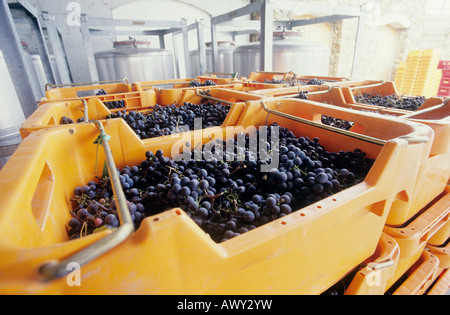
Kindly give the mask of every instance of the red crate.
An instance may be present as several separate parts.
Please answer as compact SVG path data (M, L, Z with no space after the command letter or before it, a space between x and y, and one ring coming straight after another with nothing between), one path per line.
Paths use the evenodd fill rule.
M450 87L440 87L438 92L438 96L441 97L450 97Z
M442 60L439 62L438 69L441 69L445 71L449 71L450 69L450 61L447 60L447 61Z
M440 88L450 87L450 76L446 77L443 77L441 80Z

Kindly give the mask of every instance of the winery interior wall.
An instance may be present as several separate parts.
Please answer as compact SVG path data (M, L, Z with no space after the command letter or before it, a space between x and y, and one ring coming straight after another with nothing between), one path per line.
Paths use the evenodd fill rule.
M172 20L177 21L183 18L187 20L189 24L202 19L209 24L210 16L217 16L242 7L250 2L247 0L234 0L220 1L220 5L211 5L212 1L199 0L186 2L174 0L141 0L130 2L113 9L112 14L114 19L163 20ZM183 52L183 40L181 34L175 37L175 48L171 34L166 37L166 49L178 52L180 67L180 77L186 77L190 76L186 72L186 63ZM189 32L189 50L198 50L198 45L197 32L194 30ZM237 45L248 43L248 36L237 36L236 41ZM206 25L205 30L205 41L207 42L211 40L210 28ZM159 48L159 40L152 41L152 47ZM231 36L227 36L221 35L220 40L232 40ZM239 19L249 20L249 17L243 17ZM207 69L211 71L214 69Z
M331 5L341 5L354 6L367 5L367 18L364 23L364 30L361 41L362 49L358 65L358 70L355 79L375 79L392 80L398 64L406 58L409 51L419 48L423 39L423 27L426 9L429 0L398 0L394 1L388 0L371 1L367 0L315 0L315 2L327 3ZM332 52L330 64L330 75L347 77L351 76L357 30L357 19L349 19L329 24L331 31L330 47ZM276 18L280 20L294 18L300 15L300 12L287 12L277 11ZM313 26L298 28L307 34L318 30ZM312 17L322 16L313 12L306 12ZM426 47L430 49L439 47Z
M399 63L405 60L410 50L442 48L442 59L450 59L450 33L448 29L439 27L448 19L427 15L427 7L432 0L377 0L315 0L311 2L322 2L334 5L367 6L368 16L364 24L364 32L361 39L362 49L355 79L379 79L392 80ZM205 0L110 0L92 1L78 0L82 12L94 17L115 18L127 18L157 20L180 20L185 17L190 24L199 19L209 20L209 15L214 16L245 6L250 0L209 1ZM330 63L330 75L351 77L357 22L355 18L329 24L315 25L300 28L304 33L305 38L328 44L332 52ZM32 3L36 4L40 10L47 11L55 15L58 26L60 28L72 76L75 82L89 82L90 78L79 27L67 25L67 5L74 0L28 0ZM311 17L324 15L316 12L283 12L276 9L275 20L282 20L308 16ZM113 38L96 37L93 46L94 51L111 49ZM196 31L191 31L189 42L190 50L197 49ZM248 36L238 36L238 44L248 43ZM168 49L173 49L173 42L169 35L166 40ZM175 41L178 50L182 51L181 35ZM180 53L180 65L184 65L184 55ZM210 39L210 32L206 29L206 41ZM186 74L182 66L181 78ZM230 38L222 37L218 40L227 40ZM153 40L156 46L159 41ZM304 3L309 1L297 0Z

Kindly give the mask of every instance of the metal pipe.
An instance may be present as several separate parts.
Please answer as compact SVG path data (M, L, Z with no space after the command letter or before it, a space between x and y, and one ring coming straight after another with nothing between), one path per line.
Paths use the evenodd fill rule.
M160 86L162 85L179 84L190 84L192 81L187 82L187 81L183 82L168 82L164 83L148 84L142 84L139 86L144 87Z
M264 110L270 114L271 114L299 122L315 127L316 127L337 133L343 135L361 140L378 145L384 146L387 142L387 141L374 138L338 128L326 125L316 122L298 117L288 114L273 110L269 109L266 104L265 101L261 101L261 105Z
M207 95L204 95L199 93L199 89L196 89L195 91L196 95L202 98L204 98L217 102L222 103L228 105L234 105L234 103L220 99Z
M207 71L205 72L204 72L203 76L208 75L228 75L232 77L234 79L239 74L237 73L220 73L208 71Z
M265 103L267 101L261 101L261 105L264 110L270 114L273 114L285 118L306 124L312 126L330 131L337 133L360 140L378 145L384 146L387 142L387 141L356 133L327 125L298 117L292 115L269 109ZM407 135L398 137L400 139L406 140L409 143L421 143L428 142L429 138L426 136L421 136Z
M291 71L287 72L283 72L271 71L258 71L257 73L267 74L282 75L295 75L295 73Z
M82 86L98 84L105 84L114 83L125 82L129 85L128 80L129 79L125 78L121 80L107 81L90 82L84 83L74 83L66 84L54 85L47 83L45 87L45 88L47 92L49 87L53 88L57 88L75 86Z
M301 95L301 92L299 87L299 93L285 95L277 97L276 97L270 100L276 100L288 98L294 98L297 96ZM334 88L332 87L330 87L326 90L324 90L312 92L308 92L307 95L316 95L325 94L329 92ZM308 91L304 91L302 92L306 92Z
M89 122L88 106L87 101L85 99L81 99L81 100L84 105L84 121L85 123Z
M394 261L392 258L390 258L385 261L381 262L364 263L360 265L360 267L365 268L367 267L373 270L380 270L393 266L395 262Z
M77 253L61 261L53 261L42 265L39 271L46 279L51 280L57 279L68 275L73 270L67 270L68 265L72 263L77 263L82 266L94 260L113 249L127 239L135 230L127 204L126 198L121 185L116 168L108 140L103 137L102 142L105 152L107 165L117 206L121 226L109 235ZM93 121L99 127L101 136L106 136L102 123L98 121Z

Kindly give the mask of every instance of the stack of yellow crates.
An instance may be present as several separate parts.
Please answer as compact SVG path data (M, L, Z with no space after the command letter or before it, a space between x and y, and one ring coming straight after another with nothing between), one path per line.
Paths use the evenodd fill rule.
M442 76L442 70L438 69L440 54L440 50L415 50L410 52L406 62L401 62L398 68L395 79L396 86L400 94L404 95L432 97L437 95L439 90L439 86Z
M403 94L403 93L405 86L407 67L407 62L401 62L398 67L396 73L394 81L397 88L400 93Z
M406 76L404 84L403 94L409 95L413 95L414 89L415 84L419 69L420 61L421 61L422 51L420 50L416 50L410 52L407 59L407 65Z
M438 68L440 57L440 52L437 50L423 50L421 56L418 70L416 80L414 85L413 94L427 97L436 96L438 92L439 86L440 81L442 76L442 71L439 71Z

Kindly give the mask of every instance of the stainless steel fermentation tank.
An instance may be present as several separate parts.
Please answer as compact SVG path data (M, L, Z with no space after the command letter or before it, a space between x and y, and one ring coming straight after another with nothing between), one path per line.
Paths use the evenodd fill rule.
M123 41L119 42L114 42L114 48L111 50L94 53L100 81L121 80L126 78L131 82L136 82L173 79L175 78L174 57L172 52L168 50L150 48L150 42L130 41Z
M236 48L234 42L230 41L223 41L218 43L218 54L219 58L218 65L218 69L214 72L225 73L234 73L234 52ZM200 64L199 51L190 51L190 58L192 75L195 76L202 75ZM206 43L206 71L213 71L213 57L211 43Z
M0 109L1 113L0 118L0 170L21 142L21 138L19 130L22 124L25 120L24 114L12 80L2 52L0 50Z
M45 87L48 82L49 84L44 68L42 60L39 54L35 53L31 53L27 51L23 51L31 72L30 77L32 87L36 97L41 98L45 97Z
M329 73L329 66L331 53L328 46L318 43L301 40L301 33L297 32L274 32L273 51L273 67L272 71L285 72L291 71L298 74L307 75L327 76ZM253 72L261 70L260 61L260 41L246 45L237 47L234 53L234 72L238 72L240 76L247 77Z
M45 96L45 87L47 83L55 83L49 79L44 68L43 61L41 57L37 51L29 48L28 44L26 42L22 42L23 50L26 61L30 70L29 77L32 88L37 101ZM60 82L60 78L59 73L56 62L56 59L54 55L49 55L49 60L52 69L54 69L57 76L55 79L58 80L55 82Z

